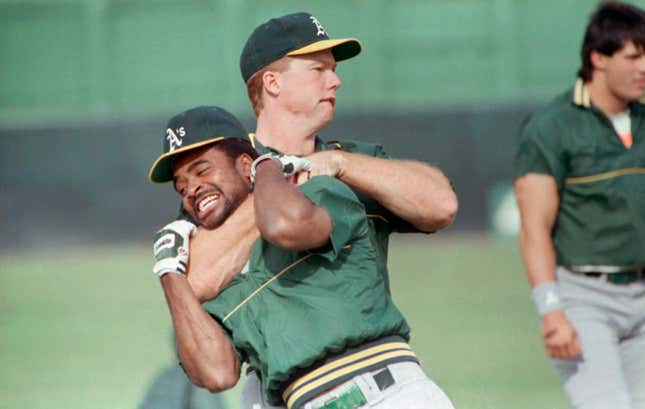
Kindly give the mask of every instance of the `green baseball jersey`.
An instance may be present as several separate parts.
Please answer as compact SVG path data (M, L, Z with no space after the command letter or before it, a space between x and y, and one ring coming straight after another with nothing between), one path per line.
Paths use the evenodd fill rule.
M635 101L630 107L633 142L632 148L626 148L620 140L610 120L591 103L588 90L582 80L578 80L573 89L557 97L547 106L534 114L523 128L514 164L516 178L529 173L547 174L553 176L557 184L560 200L557 218L552 233L558 265L622 265L645 264L645 254L643 248L645 234L645 105Z
M393 214L374 199L361 192L354 190L355 194L364 206L368 219L371 240L377 256L379 271L384 278L389 292L388 253L390 233L395 232L403 233L410 232L420 232L413 225ZM315 151L341 150L352 153L358 153L374 157L385 159L389 158L382 145L350 140L326 142L317 137L315 144ZM249 139L256 150L261 154L271 151L276 152L274 149L265 147L255 138L253 134L249 134Z
M241 359L246 361L260 372L265 399L274 404L281 403L281 393L289 379L297 369L307 367L327 354L341 351L345 348L392 334L409 339L409 328L401 313L392 302L385 280L379 269L377 253L372 244L370 230L363 205L346 185L334 178L326 176L316 176L300 187L310 200L327 210L334 224L328 247L311 251L289 251L275 246L261 238L254 243L247 270L237 275L216 298L203 304L205 309L218 320L227 331Z
M379 270L384 278L389 291L389 275L387 267L389 237L392 232L404 233L409 232L420 232L413 225L393 214L374 199L358 191L353 191L364 206L368 219L371 241L377 255ZM340 150L352 153L358 153L379 158L388 159L389 157L381 145L351 140L326 142L316 137L315 151ZM278 152L274 149L265 147L253 134L248 134L249 140L260 155L270 151ZM191 220L190 216L180 203L180 218Z
M379 219L389 233L396 232L404 233L407 232L419 232L416 228L409 223L395 215L381 205L375 200L361 192L353 191L364 205L369 218ZM317 137L315 143L315 151L341 150L352 153L358 153L369 156L385 159L389 159L389 157L381 145L364 142L350 140L340 141L331 141L327 142ZM253 134L249 134L249 139L256 150L261 154L271 152L282 153L272 148L263 146L260 141L255 138Z

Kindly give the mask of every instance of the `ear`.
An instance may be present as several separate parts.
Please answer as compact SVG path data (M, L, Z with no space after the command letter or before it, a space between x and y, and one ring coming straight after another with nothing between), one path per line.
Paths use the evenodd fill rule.
M235 166L237 171L241 176L250 180L251 166L254 160L247 154L243 152L235 161Z
M607 56L598 51L594 50L593 49L590 53L590 61L592 65L593 68L599 70L604 70L607 62Z
M280 92L280 74L279 72L267 70L262 75L263 86L267 93L273 96L277 96Z

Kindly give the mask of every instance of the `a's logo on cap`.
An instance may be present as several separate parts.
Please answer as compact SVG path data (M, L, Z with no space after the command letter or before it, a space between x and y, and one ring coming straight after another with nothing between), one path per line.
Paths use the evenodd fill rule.
M166 138L169 143L169 152L173 151L182 145L183 141L183 138L186 134L184 127L180 127L174 131L172 128L167 128L166 133L167 134Z
M325 36L326 34L326 32L324 28L317 18L313 16L310 16L310 18L315 26L317 30L316 36Z

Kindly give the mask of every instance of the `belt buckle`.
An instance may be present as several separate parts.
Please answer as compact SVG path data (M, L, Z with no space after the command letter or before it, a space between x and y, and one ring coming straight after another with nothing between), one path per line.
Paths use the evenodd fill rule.
M348 390L344 392L338 396L327 401L321 406L316 407L315 409L353 409L358 408L362 406L367 403L366 398L358 387L354 385Z

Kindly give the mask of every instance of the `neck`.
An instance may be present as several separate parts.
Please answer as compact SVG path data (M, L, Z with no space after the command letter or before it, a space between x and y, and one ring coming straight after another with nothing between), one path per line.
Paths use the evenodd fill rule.
M315 143L316 135L319 129L310 126L309 121L304 121L284 113L276 115L266 111L261 112L257 119L255 137L264 145L278 150L286 154L302 156L312 154L315 150Z
M589 91L590 97L594 105L600 109L605 115L614 115L623 112L628 108L630 101L621 98L611 91L601 73L597 72L594 72L593 79L586 84Z

